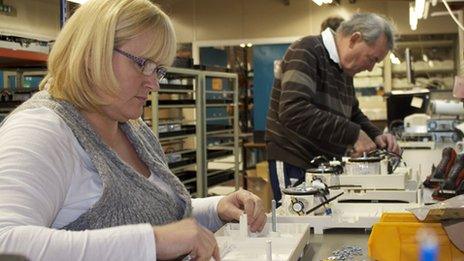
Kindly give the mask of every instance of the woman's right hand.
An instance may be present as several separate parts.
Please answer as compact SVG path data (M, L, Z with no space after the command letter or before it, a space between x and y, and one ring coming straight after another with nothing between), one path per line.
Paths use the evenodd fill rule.
M212 232L198 224L195 219L191 218L165 225L153 227L155 238L157 259L174 259L180 256L189 254L192 259L200 261L205 260L209 261L213 257L216 261L220 260L219 248Z

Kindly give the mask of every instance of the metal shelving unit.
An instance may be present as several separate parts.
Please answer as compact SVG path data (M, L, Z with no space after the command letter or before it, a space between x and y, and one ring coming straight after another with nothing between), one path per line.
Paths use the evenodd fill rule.
M198 181L201 180L201 172L199 166L201 166L201 146L199 146L201 139L201 131L198 120L201 114L201 105L199 100L196 98L200 96L200 72L196 70L179 68L169 68L167 76L165 81L160 82L160 91L151 94L149 103L150 107L146 112L148 118L147 123L151 123L152 130L157 135L166 155L170 169L176 174L189 190L192 195L202 196L197 193L197 188L202 186Z
M202 102L202 124L205 124L202 128L204 134L203 138L204 154L205 163L203 167L206 175L202 177L205 185L203 193L207 194L207 187L229 179L233 176L236 190L239 186L239 156L240 152L239 145L239 135L240 131L239 127L238 94L238 74L218 72L202 71L201 77L203 93L201 98Z
M391 64L389 70L391 80L385 84L390 85L392 90L399 89L409 89L415 86L429 88L432 90L451 91L453 86L454 77L459 70L459 56L457 51L458 47L457 35L453 34L436 34L434 35L410 35L402 36L396 45L395 52L402 62L401 64ZM404 61L404 55L406 47L410 49L413 72L416 83L412 84L407 81L407 75L406 64Z
M144 112L144 119L151 125L154 132L158 136L168 158L170 168L181 180L189 190L192 195L200 197L207 196L208 187L233 178L237 190L239 185L238 179L239 175L239 153L238 96L238 78L236 74L177 68L168 68L167 80L160 83L160 91L151 94L151 98L146 105L151 107Z

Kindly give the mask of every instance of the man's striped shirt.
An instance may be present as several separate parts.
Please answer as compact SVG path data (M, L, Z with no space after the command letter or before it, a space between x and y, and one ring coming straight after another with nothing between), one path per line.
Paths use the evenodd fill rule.
M308 36L297 41L288 48L281 64L281 70L276 72L270 100L270 105L267 117L266 141L268 159L280 160L302 168L310 168L310 162L315 156L324 155L329 158L342 156L346 152L347 148L356 142L360 129L364 130L372 139L381 134L380 130L372 124L359 108L359 104L356 98L352 78L344 73L338 64L331 59L320 35L318 36Z

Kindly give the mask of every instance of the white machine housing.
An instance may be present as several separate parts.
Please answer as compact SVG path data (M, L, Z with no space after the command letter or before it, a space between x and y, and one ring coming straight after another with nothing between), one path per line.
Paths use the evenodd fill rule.
M428 132L428 121L430 120L430 116L425 114L421 114L417 113L408 116L404 118L404 127L405 129L400 141L399 139L398 143L401 147L406 149L409 148L420 148L435 149L435 143L434 136Z
M405 117L404 120L404 124L405 132L408 133L427 133L427 127L428 127L427 123L430 119L430 115L417 113Z
M419 178L413 174L411 168L407 167L397 167L393 174L388 174L385 168L381 167L381 173L375 174L355 174L351 172L345 173L339 175L333 174L322 174L306 173L306 180L307 184L312 180L314 176L318 177L325 175L324 180L329 187L331 186L338 185L343 186L339 189L331 189L331 196L344 192L342 196L337 199L337 202L350 201L394 201L414 203L418 202L418 196ZM351 187L342 187L344 186L353 186ZM285 202L285 197L284 199L283 205Z

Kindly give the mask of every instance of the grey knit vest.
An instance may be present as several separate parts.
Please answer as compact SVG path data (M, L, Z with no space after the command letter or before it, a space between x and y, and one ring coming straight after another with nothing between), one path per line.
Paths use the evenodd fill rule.
M169 169L162 149L157 139L150 129L141 119L124 123L120 123L120 127L133 145L139 157L148 167L152 174L160 177L181 199L185 204L185 208L178 205L176 201L165 192L154 185L121 160L115 152L103 142L78 110L68 102L51 98L47 91L40 91L17 108L13 113L27 109L43 107L49 108L59 115L70 128L80 144L90 157L103 183L103 192L101 197L89 210L62 229L71 230L97 229L128 224L147 223L158 225L170 223L190 216L192 208L190 196L181 182Z

